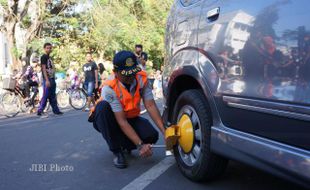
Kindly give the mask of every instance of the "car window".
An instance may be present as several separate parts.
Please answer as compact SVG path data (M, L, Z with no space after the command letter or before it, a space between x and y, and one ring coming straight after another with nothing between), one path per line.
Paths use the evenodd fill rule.
M202 0L180 0L181 4L186 7L194 4Z

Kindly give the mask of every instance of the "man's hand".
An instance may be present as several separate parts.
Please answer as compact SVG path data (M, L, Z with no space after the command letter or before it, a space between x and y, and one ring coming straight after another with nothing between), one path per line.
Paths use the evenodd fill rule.
M143 144L140 150L139 151L139 155L144 158L152 156L153 152L152 151L151 144Z
M95 85L95 89L98 89L98 82L96 82Z
M46 80L45 82L45 86L48 88L50 88L51 85L49 80Z

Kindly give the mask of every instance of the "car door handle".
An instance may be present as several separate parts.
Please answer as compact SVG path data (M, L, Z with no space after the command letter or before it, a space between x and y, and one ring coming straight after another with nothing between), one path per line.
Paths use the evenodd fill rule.
M218 8L215 8L211 10L210 9L207 13L207 20L210 22L212 22L218 19L220 12L220 7L216 7Z

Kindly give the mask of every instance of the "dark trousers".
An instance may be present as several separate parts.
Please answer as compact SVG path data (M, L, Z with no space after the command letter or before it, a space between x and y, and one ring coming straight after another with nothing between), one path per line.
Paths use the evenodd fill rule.
M95 118L93 125L96 130L101 133L103 137L106 141L109 147L110 151L116 153L124 149L131 150L136 149L135 145L122 131L116 120L113 112L108 102L103 101L96 105ZM141 117L137 117L132 119L128 119L128 121L142 141L146 144L155 144L158 139L158 132L152 125L148 120Z
M32 87L33 92L36 93L37 93L38 89L37 86L38 88L38 83L30 80L29 79L26 83L25 90L25 97L29 98L30 96L30 91Z
M38 112L43 112L44 108L45 109L47 102L48 99L52 108L53 112L56 113L60 111L57 104L56 91L56 84L55 79L51 78L53 79L49 79L50 84L50 88L46 87L45 82L44 80L43 83L43 96L40 103L40 108L39 106Z

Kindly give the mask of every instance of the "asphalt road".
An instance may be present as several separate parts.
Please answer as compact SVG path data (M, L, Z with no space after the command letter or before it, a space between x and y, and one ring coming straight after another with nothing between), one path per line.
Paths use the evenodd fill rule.
M165 157L165 152L161 149L155 149L154 154L152 158L144 159L139 158L136 151L132 156L128 156L129 168L122 170L116 169L112 164L113 157L99 133L93 129L91 124L87 122L87 113L73 110L67 110L64 116L55 116L50 114L48 118L39 118L35 116L21 115L15 118L7 119L0 117L0 190L38 190L65 190L70 189L74 190L85 189L97 190L132 189L169 189L186 190L190 189L195 190L203 189L218 190L237 190L248 189L255 190L270 189L293 190L302 188L296 185L240 163L234 162L230 163L223 177L216 181L211 183L193 183L182 176L174 162L173 157ZM37 166L37 171L31 171L33 164L42 164L41 172ZM163 140L161 138L158 144L162 144ZM146 113L145 117L149 118Z

